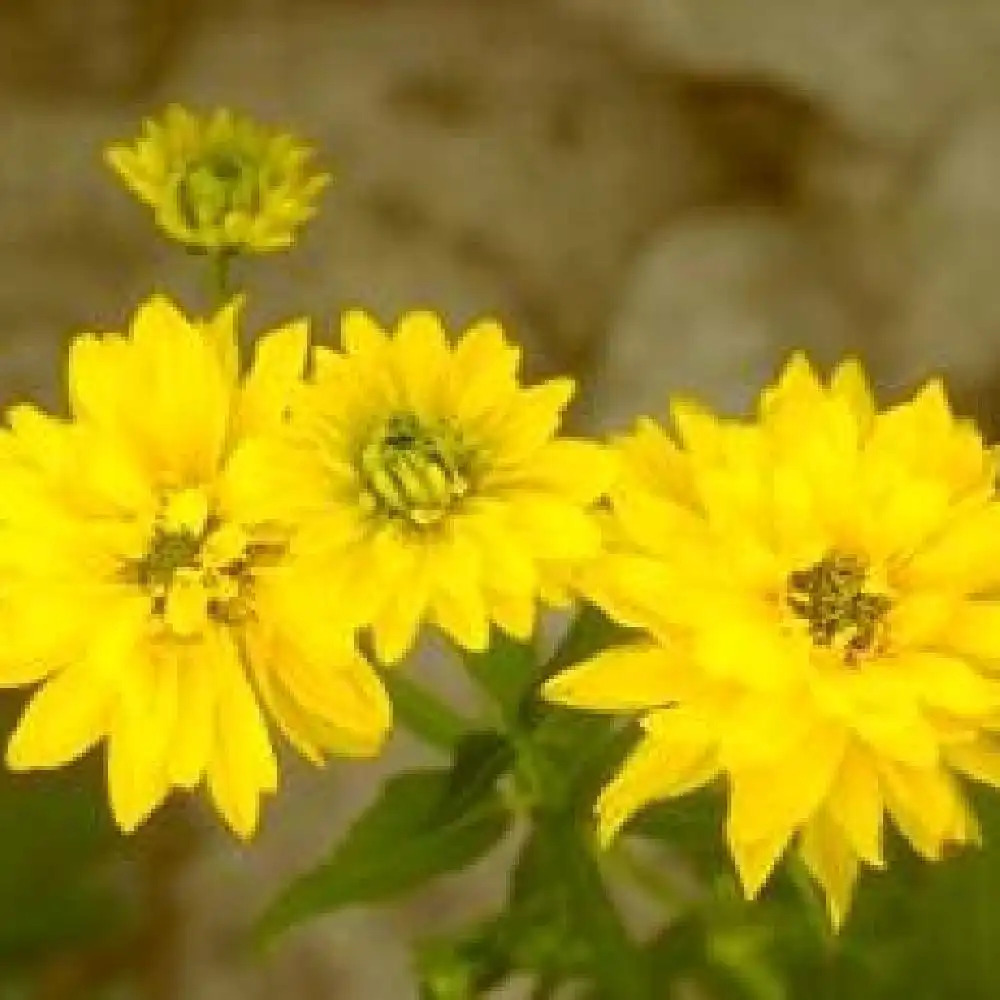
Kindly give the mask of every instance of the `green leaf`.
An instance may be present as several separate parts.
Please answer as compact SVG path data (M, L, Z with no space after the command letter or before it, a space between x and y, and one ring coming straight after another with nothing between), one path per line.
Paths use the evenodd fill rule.
M557 706L546 709L545 714L529 732L524 741L524 751L533 761L541 786L537 806L541 811L553 813L573 813L592 818L593 804L601 787L622 761L624 749L634 740L629 733L632 724L626 721L595 713L582 712Z
M531 644L518 642L498 630L493 629L490 645L484 653L465 653L466 663L470 673L499 706L504 717L508 722L516 719L526 695L532 690L539 676L539 666L536 654Z
M471 1000L504 981L512 972L509 960L502 947L499 927L502 917L476 925L455 940L431 940L419 945L416 964L421 1000Z
M589 943L577 933L573 911L573 901L563 874L557 847L547 837L547 825L535 829L523 847L514 869L507 907L497 923L497 936L513 970L536 973L545 978L563 980L585 976L591 964Z
M28 981L22 977L8 979L8 970L0 970L0 1000L32 1000L33 989Z
M581 832L568 817L545 817L537 824L522 849L514 870L507 903L503 911L452 940L424 942L417 954L423 1000L470 1000L518 973L535 975L537 995L547 996L567 982L596 982L596 996L609 1000L649 1000L652 996L643 949L632 944L605 888L596 861Z
M634 630L618 624L609 618L597 606L583 602L559 645L544 667L544 678L550 677L561 670L584 660L601 650L628 640L636 634Z
M694 916L689 915L664 928L642 947L642 957L648 982L655 985L661 996L673 996L672 990L681 980L695 981L707 964L706 949L706 928L704 922ZM602 995L596 988L584 994L582 1000L596 1000ZM736 995L730 992L722 992L717 995L726 1000L736 1000Z
M405 772L387 780L374 804L355 823L323 864L296 880L273 902L258 924L258 939L264 941L304 919L353 904L372 903L393 899L442 874L464 868L483 855L501 839L509 826L510 816L496 794L482 796L469 811L441 822L440 809L450 783L450 773L442 769Z
M650 981L665 986L673 985L683 976L690 977L707 964L706 924L698 914L688 914L660 931L643 949Z
M653 996L636 949L630 940L618 913L607 893L597 864L589 846L575 827L567 822L551 822L544 834L561 863L576 927L580 935L588 944L594 958L591 974L607 1000L627 997L642 1000Z
M585 810L588 815L599 788L621 760L621 752L628 741L628 723L605 714L580 711L540 702L532 689L522 703L520 719L523 730L528 733L528 747L542 781L542 799L539 805L547 811L557 812ZM555 653L540 672L540 678L549 676L566 666L578 661L632 633L614 623L593 605L583 604Z
M605 1000L644 1000L652 996L638 948L631 942L615 906L607 894L597 862L583 831L569 818L548 816L540 821L533 836L524 849L513 880L507 932L518 937L507 944L517 968L538 972L544 979L564 980L585 977L593 979Z
M481 731L468 734L457 745L453 763L448 775L447 784L435 817L438 822L450 822L468 811L486 796L492 793L498 779L509 770L515 760L515 751L509 740L495 731Z
M820 996L825 1000L858 993L872 1000L936 1000L955 997L964 1000L995 1000L1000 994L1000 953L995 946L1000 935L1000 804L994 791L977 789L973 795L983 832L983 849L967 848L933 863L921 860L895 835L889 838L888 864L885 873L863 872L856 902L841 934L829 942L819 955L803 955L789 973L795 988L821 970L831 985ZM783 930L780 941L784 953L788 932Z
M627 834L663 842L708 883L715 880L720 873L732 871L733 865L725 846L723 835L726 807L724 789L719 785L712 785L679 798L656 803L646 807L627 826Z
M471 1000L519 973L534 974L540 982L560 984L572 980L586 980L594 963L591 944L579 931L574 896L564 875L559 846L546 837L547 829L535 829L525 843L516 863L506 904L501 912L450 940L425 941L417 954L423 995L428 1000Z

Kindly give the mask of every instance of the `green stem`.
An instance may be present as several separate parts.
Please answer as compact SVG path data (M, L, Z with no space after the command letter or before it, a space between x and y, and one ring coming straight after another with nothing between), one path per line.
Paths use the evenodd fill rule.
M520 711L524 697L537 681L539 667L535 651L531 643L515 641L494 628L489 646L483 653L472 653L461 649L457 650L468 675L480 690L486 695L493 710L497 712L505 729L515 729L520 727Z
M551 824L547 833L561 869L577 931L589 944L593 958L592 974L604 996L634 1000L651 1000L652 990L641 962L638 950L632 943L615 905L606 891L603 878L589 838L571 819L564 818Z
M459 740L473 729L471 724L442 701L418 684L395 670L382 672L382 679L392 701L396 718L408 729L430 746L448 753L452 752Z
M515 776L516 784L523 797L524 804L530 809L540 804L545 804L545 796L547 784L544 767L528 736L517 730L508 730L507 736L515 751Z

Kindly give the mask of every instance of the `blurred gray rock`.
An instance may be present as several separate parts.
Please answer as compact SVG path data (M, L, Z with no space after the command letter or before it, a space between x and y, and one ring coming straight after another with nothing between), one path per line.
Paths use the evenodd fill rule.
M899 247L909 275L897 318L888 331L888 348L903 382L940 372L972 383L996 370L1000 341L1000 295L998 291L998 260L1000 241L1000 105L986 105L956 122L939 146L930 151L919 172L900 224Z
M743 413L792 348L804 348L819 361L829 362L854 344L848 310L824 275L824 269L807 234L777 214L760 211L715 210L696 213L659 233L639 258L612 325L587 412L588 426L618 430L629 426L637 414L664 415L670 393L690 394L727 413Z
M90 0L86 4L73 0L22 0L0 7L0 36L3 40L4 58L0 65L0 86L21 88L37 96L56 96L67 102L146 93L169 64L182 35L190 25L196 7L191 0L145 0L140 5L130 0ZM66 77L73 78L73 88L65 87Z
M994 93L1000 79L1000 6L992 0L965 0L947 5L936 0L758 0L668 0L558 0L580 14L595 18L634 48L660 64L692 73L770 79L821 103L861 135L873 140L906 141L925 134L970 98Z
M318 220L289 267L258 267L263 297L276 309L307 300L329 316L345 304L363 303L390 317L406 306L433 302L462 322L484 312L500 313L549 368L559 359L574 358L597 341L633 250L656 221L711 190L716 176L671 92L632 69L586 31L548 8L523 1L479 6L447 0L389 0L376 4L345 3L286 7L277 32L264 4L235 23L225 20L205 31L185 53L162 96L205 104L234 100L268 120L286 123L317 142L337 177Z

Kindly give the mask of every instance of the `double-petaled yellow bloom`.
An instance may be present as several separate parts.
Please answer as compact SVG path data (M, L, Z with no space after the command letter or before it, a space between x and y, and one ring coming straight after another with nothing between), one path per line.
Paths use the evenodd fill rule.
M276 439L305 364L308 337L303 323L292 324L262 336L250 374L239 379L234 306L206 324L192 323L159 297L139 308L128 335L83 335L72 344L68 366L72 419L60 420L26 405L13 408L0 440L0 614L3 624L0 685L41 683L8 745L7 762L15 769L60 766L106 739L109 793L114 815L125 831L139 825L173 788L192 789L204 780L216 805L234 832L247 837L256 827L260 795L276 790L278 768L261 705L302 753L317 761L325 751L366 756L378 750L391 720L388 702L375 673L355 652L350 632L317 609L323 594L311 591L288 558L295 524L286 516L296 492L295 470L274 466L272 441ZM275 490L285 496L280 512L269 501Z
M307 169L311 151L290 135L270 132L249 119L222 108L209 117L200 117L179 106L171 105L160 120L146 120L143 133L133 145L119 144L108 148L106 161L130 190L153 210L157 225L171 238L196 249L212 253L266 252L285 249L293 243L297 229L314 215L317 196L330 179L326 174L311 174Z
M377 655L386 664L399 660L411 646L422 622L433 622L463 648L482 651L489 643L491 622L516 638L532 634L538 598L554 604L567 601L566 583L575 565L599 551L600 534L589 507L609 481L610 465L601 446L556 435L563 411L574 389L570 379L556 379L527 389L518 385L519 350L507 343L495 321L476 322L452 347L438 318L427 312L407 313L390 335L366 314L353 310L343 320L343 352L317 348L314 377L293 408L287 464L309 473L308 511L292 549L328 590L330 606L361 626L370 626Z
M748 896L755 894L790 844L825 891L834 923L846 912L860 865L883 865L882 828L886 816L923 856L935 860L950 845L976 840L976 824L961 790L961 775L1000 785L1000 509L994 488L995 460L970 422L954 419L939 381L930 382L910 401L877 414L860 367L848 361L824 384L800 356L762 396L755 421L722 420L686 402L673 405L673 436L646 419L616 446L622 467L607 520L608 552L581 576L582 590L618 621L644 630L632 644L612 648L552 679L545 692L551 700L588 708L639 713L644 735L598 803L601 834L606 841L645 803L680 795L723 775L730 791L727 838Z

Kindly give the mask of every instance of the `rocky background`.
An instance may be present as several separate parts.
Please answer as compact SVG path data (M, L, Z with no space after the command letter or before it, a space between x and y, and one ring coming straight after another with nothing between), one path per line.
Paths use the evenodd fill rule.
M863 356L889 394L937 371L949 376L958 405L996 430L1000 381L1000 4L989 0L535 0L218 0L12 0L0 8L0 388L4 404L29 396L57 405L62 351L72 331L114 327L154 288L170 289L194 309L206 301L198 263L153 238L146 216L115 184L100 162L100 149L170 101L232 105L314 139L336 176L320 218L294 253L249 265L241 275L255 291L251 326L307 310L325 332L342 305L360 303L389 320L404 307L432 304L458 325L483 312L501 315L524 344L532 376L571 370L584 384L574 418L589 429L623 428L639 411L659 411L672 391L692 391L723 409L741 410L792 347L804 347L826 364L849 350ZM386 914L341 915L294 933L257 965L240 950L239 931L274 887L319 856L331 837L372 794L378 776L418 753L401 736L380 764L313 772L290 761L286 784L254 846L239 849L203 817L159 823L141 837L158 931L134 962L152 998L251 1000L264 997L409 1000L406 941L430 924L437 930L500 897L499 862L461 884L447 884ZM62 969L50 996L74 996L75 971ZM439 670L433 650L420 668Z

